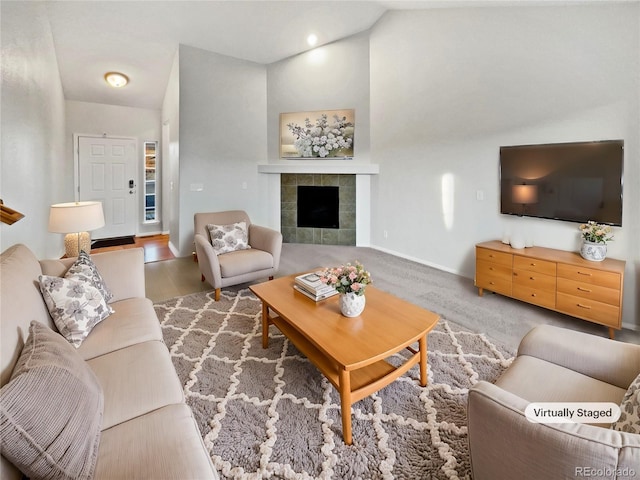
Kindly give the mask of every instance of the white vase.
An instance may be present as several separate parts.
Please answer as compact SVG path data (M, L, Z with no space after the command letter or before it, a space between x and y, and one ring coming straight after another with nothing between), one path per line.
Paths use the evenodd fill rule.
M525 240L523 236L519 235L513 235L510 240L510 244L512 248L517 249L521 249L525 248Z
M341 312L344 316L349 317L356 317L360 315L364 309L366 301L365 295L358 295L352 292L348 292L350 293L340 294L340 306Z
M607 248L606 244L602 243L591 242L584 239L580 252L581 256L587 260L594 261L603 261L606 257L607 252Z

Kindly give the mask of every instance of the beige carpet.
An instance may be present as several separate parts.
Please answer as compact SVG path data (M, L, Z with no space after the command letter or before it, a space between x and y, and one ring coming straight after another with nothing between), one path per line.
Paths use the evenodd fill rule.
M199 293L166 301L155 305L173 361L214 463L223 478L256 479L262 478L375 479L454 479L471 478L467 446L466 403L468 388L481 379L494 381L508 365L514 352L493 343L486 336L468 332L444 318L428 337L428 387L419 387L417 366L387 388L353 405L353 446L346 446L342 440L339 398L333 386L272 326L269 349L261 348L260 302L247 289L223 290L221 301L214 303L212 293Z

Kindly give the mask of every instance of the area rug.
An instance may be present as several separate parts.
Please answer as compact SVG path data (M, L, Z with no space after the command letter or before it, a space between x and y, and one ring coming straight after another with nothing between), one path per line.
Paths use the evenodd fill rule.
M219 302L214 301L212 292L198 293L155 304L168 348L214 465L223 478L252 479L271 478L324 479L468 479L471 473L467 443L466 404L468 389L480 380L494 381L511 362L514 353L481 335L466 331L443 318L428 336L428 386L420 387L418 366L390 385L352 406L353 446L345 445L342 438L339 396L334 388L320 373L275 327L271 326L269 348L263 349L261 343L261 304L247 288L237 291L223 290ZM399 357L388 361L402 361Z
M117 246L126 245L130 245L135 243L135 239L134 236L126 236L122 237L117 237L105 239L97 240L91 244L92 249L100 248Z

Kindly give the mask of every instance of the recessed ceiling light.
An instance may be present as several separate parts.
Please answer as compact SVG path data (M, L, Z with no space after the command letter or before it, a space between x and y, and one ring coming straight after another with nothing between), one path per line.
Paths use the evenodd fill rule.
M318 39L317 35L313 34L310 34L307 38L307 42L311 47L315 46L318 40Z
M129 78L125 75L121 73L117 72L109 72L104 75L104 77L107 83L111 86L115 88L120 88L125 86L129 82Z

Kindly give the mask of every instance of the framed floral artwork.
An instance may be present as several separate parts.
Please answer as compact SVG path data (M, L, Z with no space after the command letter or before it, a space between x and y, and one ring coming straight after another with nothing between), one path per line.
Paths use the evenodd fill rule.
M280 113L280 158L291 158L344 159L353 157L355 110L351 109L335 110L288 113Z

